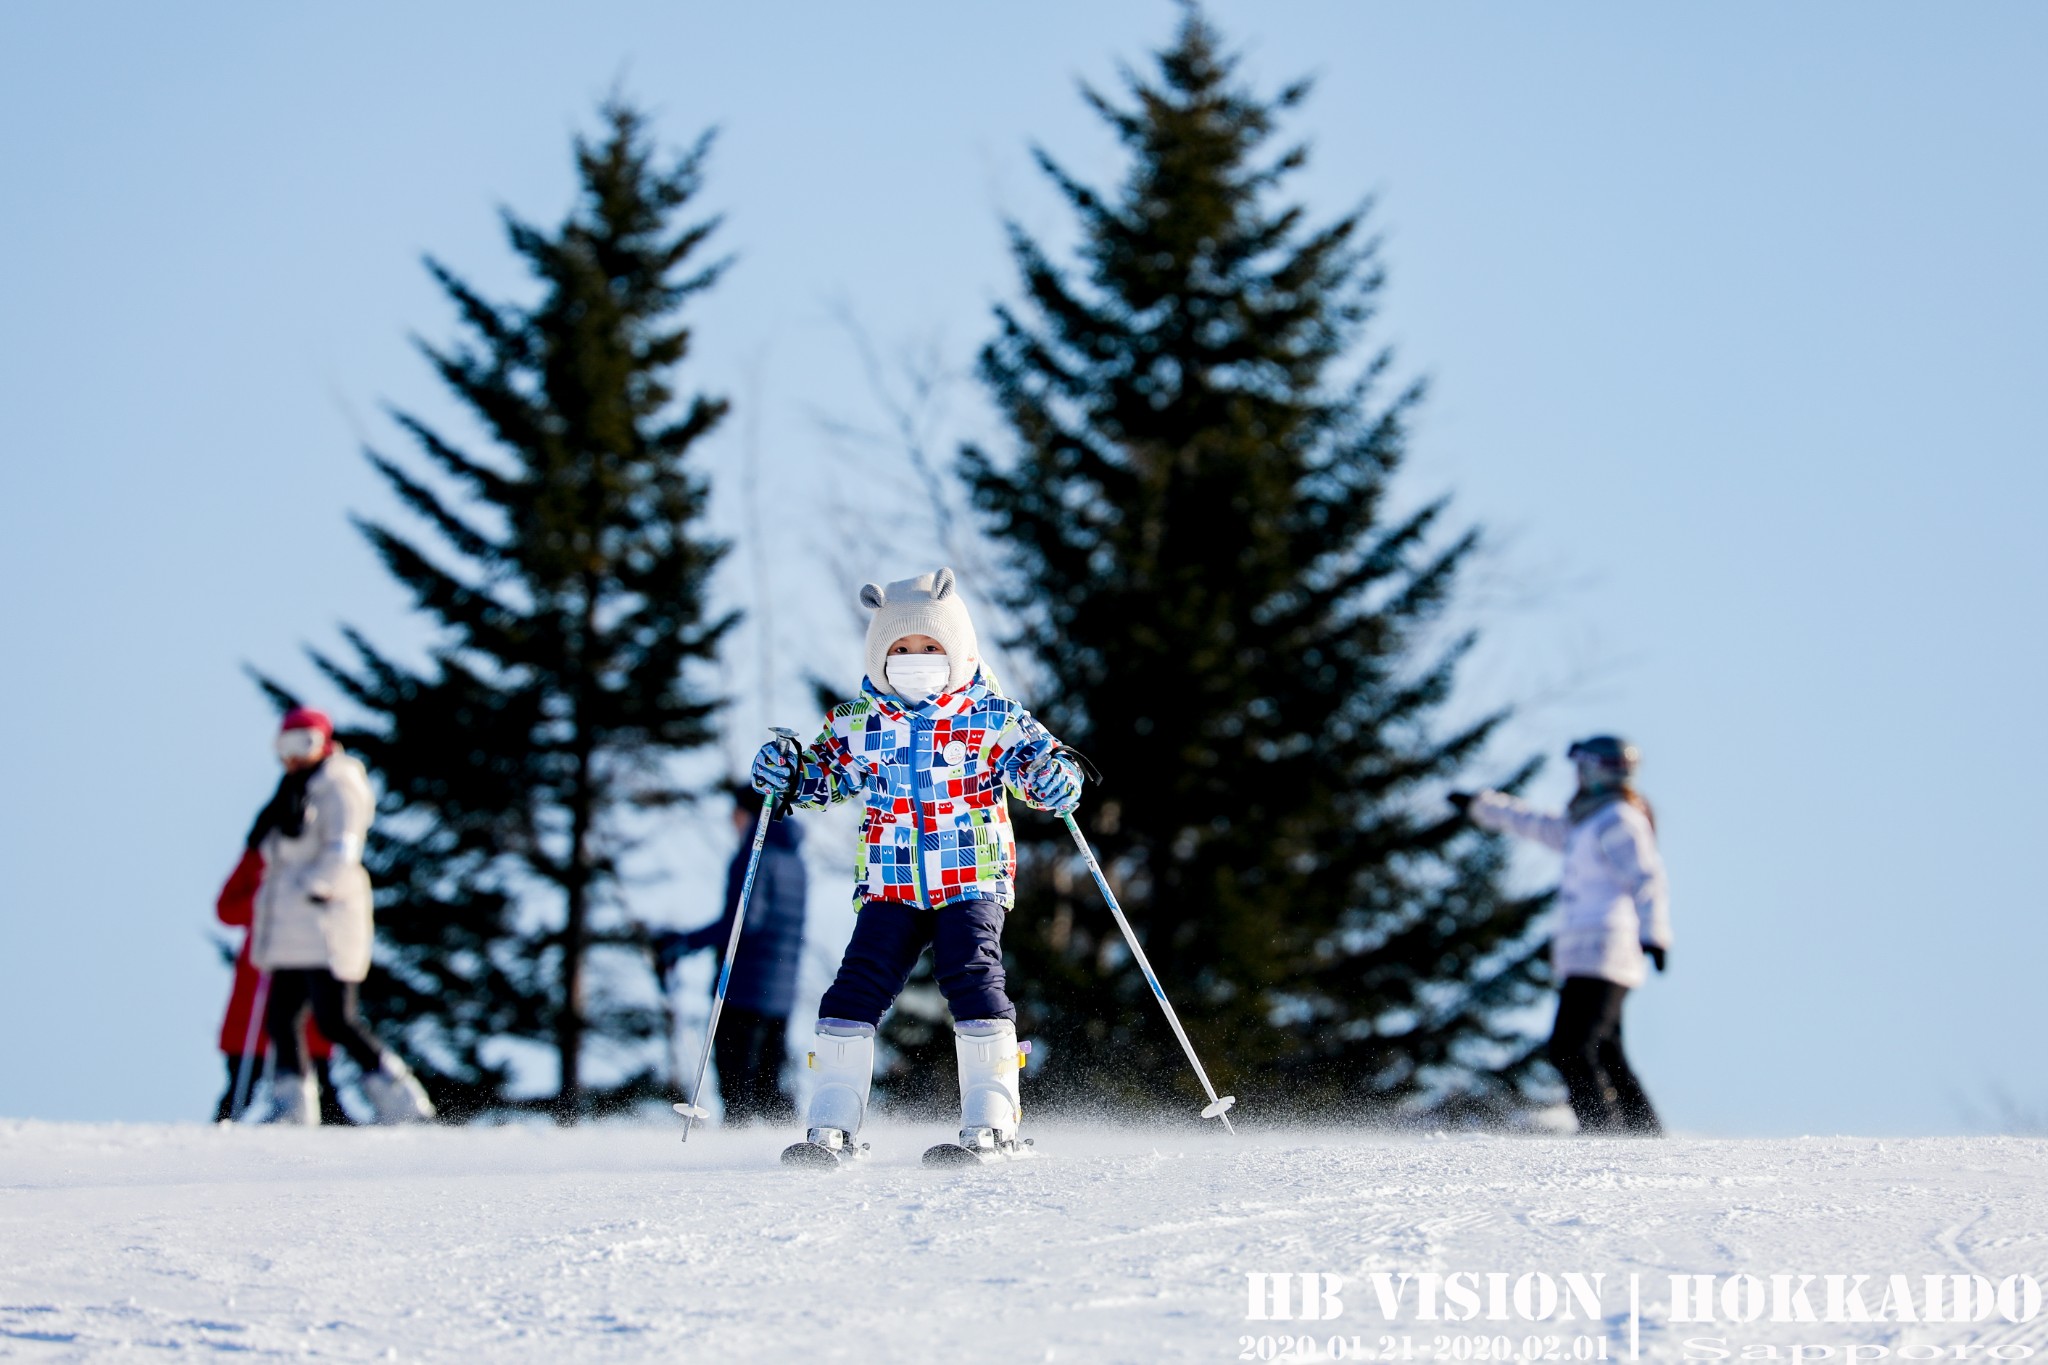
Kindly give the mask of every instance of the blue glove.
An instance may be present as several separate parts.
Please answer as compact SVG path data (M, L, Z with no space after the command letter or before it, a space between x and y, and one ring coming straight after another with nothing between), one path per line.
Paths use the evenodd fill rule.
M1064 759L1056 752L1049 751L1029 765L1023 773L1022 792L1031 804L1056 815L1066 815L1078 808L1081 792L1081 778L1074 765Z
M755 790L770 798L779 798L793 789L797 779L797 768L786 745L772 740L758 751L751 769L751 784Z

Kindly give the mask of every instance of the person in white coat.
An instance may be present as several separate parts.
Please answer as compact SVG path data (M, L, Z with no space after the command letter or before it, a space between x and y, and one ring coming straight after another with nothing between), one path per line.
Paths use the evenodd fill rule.
M420 1122L434 1117L433 1105L403 1061L370 1038L357 1017L357 992L371 965L372 887L361 859L375 806L364 765L334 742L331 719L315 709L297 708L285 715L275 748L286 770L274 797L259 815L249 841L262 855L264 872L256 898L251 941L251 961L270 976L264 1022L274 1061L269 1122L317 1124L317 1094L304 1062L299 1020L309 1009L322 1034L351 1057L362 1072L361 1084L381 1123Z
M1558 895L1560 923L1551 947L1553 973L1560 982L1559 1006L1547 1054L1566 1084L1569 1102L1582 1131L1660 1134L1661 1122L1629 1064L1622 1046L1622 1006L1628 991L1647 980L1647 962L1664 972L1671 941L1667 884L1650 805L1634 787L1639 758L1637 747L1611 735L1577 741L1568 751L1579 785L1565 814L1542 812L1503 792L1452 793L1449 799L1475 826L1536 841L1565 855Z

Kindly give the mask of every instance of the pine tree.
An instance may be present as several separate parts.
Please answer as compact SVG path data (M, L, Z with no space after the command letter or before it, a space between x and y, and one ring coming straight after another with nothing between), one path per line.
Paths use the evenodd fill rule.
M709 139L664 165L638 112L616 101L605 106L603 138L575 142L580 197L552 233L506 215L508 241L539 286L534 305L489 301L431 258L427 265L467 328L458 345L420 349L497 449L474 455L411 414L392 414L454 499L394 459L367 454L402 503L438 536L437 555L378 521L356 522L384 564L439 630L424 671L406 667L349 629L350 662L314 653L315 664L372 718L342 735L379 776L384 794L368 860L378 892L379 966L365 990L366 1013L401 1026L405 1049L445 1112L508 1107L510 1043L551 1048L559 1064L558 1094L546 1105L565 1120L669 1088L648 1064L605 1087L591 1084L585 1055L596 1043L629 1060L663 1027L620 886L635 813L672 807L690 796L672 777L673 757L710 741L717 702L692 684L692 666L710 660L736 617L708 615L708 579L727 547L700 532L709 488L687 457L727 411L721 398L679 399L669 376L689 349L680 309L719 278L726 262L697 263L714 223L677 221L699 189Z
M1128 153L1128 173L1113 194L1079 183L1041 150L1036 159L1079 219L1079 269L1062 268L1021 228L1009 227L1026 306L1003 309L978 367L1015 442L1006 457L968 446L960 470L1012 573L1001 594L1042 679L1036 711L1105 770L1082 818L1215 1078L1266 1113L1509 1106L1530 1065L1530 1045L1507 1014L1537 999L1546 978L1530 924L1543 903L1506 894L1502 845L1450 821L1439 795L1483 750L1505 713L1436 733L1468 636L1444 643L1443 614L1478 533L1446 533L1444 500L1398 516L1388 506L1422 384L1386 395L1391 357L1360 350L1383 280L1360 210L1316 228L1302 206L1274 202L1307 151L1274 144L1281 118L1305 99L1306 83L1263 99L1240 80L1213 27L1191 7L1151 78L1126 71L1128 104L1083 92ZM1050 1087L1097 1099L1188 1098L1194 1083L1060 826L1022 820L1021 904L1007 939L1025 1031L1045 1042Z

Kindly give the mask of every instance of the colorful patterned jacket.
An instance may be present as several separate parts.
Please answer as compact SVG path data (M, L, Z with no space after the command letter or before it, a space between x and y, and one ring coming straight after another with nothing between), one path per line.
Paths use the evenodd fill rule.
M1025 800L1022 773L1056 742L1028 712L979 673L966 687L921 703L908 703L864 680L861 696L832 710L819 737L806 749L795 805L819 807L861 795L866 804L854 894L856 907L873 899L937 907L971 897L991 898L1007 908L1014 903L1016 855L1005 787Z

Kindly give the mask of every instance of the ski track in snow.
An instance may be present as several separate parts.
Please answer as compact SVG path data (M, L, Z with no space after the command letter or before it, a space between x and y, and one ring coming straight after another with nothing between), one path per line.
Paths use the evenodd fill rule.
M1224 1134L1186 1125L1150 1132L1051 1122L1032 1126L1045 1156L1000 1167L928 1172L916 1163L937 1127L871 1126L875 1159L845 1171L806 1174L775 1164L785 1131L699 1131L685 1147L674 1129L623 1126L339 1131L0 1122L0 1358L71 1360L230 1354L334 1359L1075 1362L1237 1361L1241 1336L1294 1332L1293 1323L1246 1323L1247 1271L1324 1271L1346 1277L1344 1319L1299 1329L1375 1338L1384 1329L1363 1276L1374 1271L1602 1272L1614 1359L1625 1360L1628 1273L1644 1274L1643 1358L1678 1361L1677 1336L1709 1331L1737 1342L2022 1343L2043 1349L2044 1324L1677 1327L1662 1320L1670 1273L1844 1273L1884 1275L2048 1273L2048 1141L2012 1138L1633 1141L1501 1136L1391 1137L1331 1131ZM1540 1329L1410 1323L1413 1336Z

